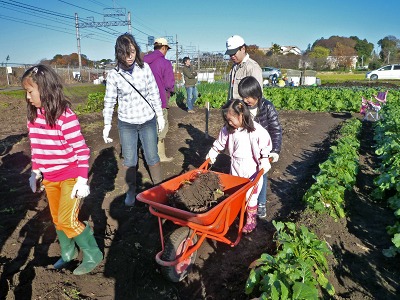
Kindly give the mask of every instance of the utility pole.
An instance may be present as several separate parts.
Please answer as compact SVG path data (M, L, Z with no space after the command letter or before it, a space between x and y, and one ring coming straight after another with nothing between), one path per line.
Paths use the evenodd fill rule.
M6 66L5 70L6 68L7 83L9 85L10 85L8 73L7 63L10 59L10 57L11 56L7 55L6 60Z
M80 39L79 26L78 15L79 14L75 13L75 24L76 28L77 46L78 53L79 69L79 74L81 74L82 63L81 56L81 52Z
M179 70L179 65L178 50L178 43L177 34L176 36L176 71L178 74Z
M131 21L131 14L129 10L128 13L128 31L131 35L132 34Z
M81 56L81 48L80 44L81 36L80 38L79 28L93 28L102 27L117 26L121 26L128 25L128 30L130 34L132 32L131 25L131 15L129 11L126 15L126 8L105 8L103 16L104 20L103 22L95 22L92 17L91 21L82 22L80 23L78 18L78 14L75 12L75 22L77 42L78 53L79 67L79 72L81 72L82 65ZM113 18L123 16L127 16L127 21L105 21L105 18Z

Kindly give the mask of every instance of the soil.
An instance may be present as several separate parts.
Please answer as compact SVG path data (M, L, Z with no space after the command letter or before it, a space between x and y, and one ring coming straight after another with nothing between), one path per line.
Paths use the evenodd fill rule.
M62 271L56 271L51 267L59 257L60 252L45 195L31 193L28 183L30 172L30 154L25 119L25 101L4 96L0 96L0 184L0 299L252 299L244 294L244 286L249 273L248 266L264 252L274 254L276 250L272 220L290 221L305 224L331 247L333 255L329 257L330 280L336 291L335 299L392 299L400 297L399 285L400 281L399 258L385 258L381 250L390 247L391 242L385 228L395 223L394 213L383 203L371 201L371 194L377 161L374 154L372 123L363 123L359 173L356 186L347 195L346 218L336 222L328 216L308 213L301 198L313 182L313 177L318 171L318 164L327 159L332 144L337 137L341 122L353 116L348 113L325 113L290 111L279 111L283 132L283 145L279 161L273 165L269 173L267 212L267 219L259 222L254 232L244 235L236 247L207 238L198 251L197 258L189 275L182 282L174 283L165 279L155 259L156 254L161 250L160 233L157 218L150 213L148 205L138 201L132 209L124 206L124 184L121 172L120 150L116 126L112 127L111 135L114 139L113 144L104 144L102 138L102 118L100 113L80 116L83 133L91 150L90 173L91 194L85 199L81 211L81 220L89 220L105 258L99 267L88 275L74 276L72 272L79 262L81 256ZM199 167L204 161L208 150L222 125L219 110L211 110L208 130L205 129L205 110L197 107L194 114L188 114L177 105L169 109L170 130L166 141L167 155L175 157L172 162L162 164L165 181ZM151 187L148 171L141 157L139 164L139 190ZM221 154L212 169L219 172L229 172L229 157ZM178 227L167 220L163 225L164 234L168 235ZM227 237L234 239L237 235L238 221L230 226ZM84 99L75 99L74 106Z

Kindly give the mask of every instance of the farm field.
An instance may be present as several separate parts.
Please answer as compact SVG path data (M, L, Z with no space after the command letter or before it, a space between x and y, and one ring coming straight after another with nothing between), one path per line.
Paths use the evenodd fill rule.
M370 196L377 159L374 153L372 123L367 122L362 125L360 157L360 169L354 189L347 193L346 218L336 221L327 216L317 216L305 209L302 197L314 181L312 176L318 173L320 163L326 161L342 122L359 114L294 111L279 111L283 130L283 145L280 159L272 168L269 174L267 221L260 222L254 232L244 236L235 248L208 239L199 250L196 262L191 273L181 283L173 283L164 279L154 258L161 248L157 219L150 214L147 206L141 202L131 209L123 205L124 194L117 132L115 123L111 132L114 142L106 145L101 138L103 126L101 113L93 113L80 116L83 133L91 150L90 186L92 194L83 201L82 219L89 219L100 247L106 256L102 264L90 274L78 277L71 274L78 260L62 271L54 271L51 266L59 257L59 248L44 195L31 193L28 183L30 172L30 153L26 132L25 101L0 94L0 119L2 126L0 130L0 180L2 188L0 194L0 299L253 299L244 294L244 286L249 273L249 265L263 253L275 254L273 220L290 221L305 225L329 245L334 255L328 257L330 274L328 278L336 291L335 299L394 299L400 296L400 283L399 258L385 258L381 251L391 246L385 227L395 223L393 212L382 203L372 201ZM162 164L164 177L168 179L201 165L222 124L219 109L211 109L207 140L205 133L205 113L203 108L196 108L196 113L190 116L178 106L171 106L169 113L170 130L167 136L167 154L174 157L174 161ZM141 190L149 187L149 176L141 159L138 178ZM227 172L229 168L228 158L221 154L212 170ZM74 107L83 102L86 98L75 93ZM167 221L164 226L168 233L177 227ZM228 235L234 237L237 224L233 223Z

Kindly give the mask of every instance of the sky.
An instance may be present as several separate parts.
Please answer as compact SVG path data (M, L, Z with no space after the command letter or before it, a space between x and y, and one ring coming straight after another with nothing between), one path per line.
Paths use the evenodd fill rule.
M91 60L114 59L114 47L116 38L121 34L129 31L128 25L91 28L83 28L84 21L93 23L127 21L127 14L131 14L131 31L143 51L152 50L152 45L148 45L148 36L168 38L172 48L166 58L175 59L177 44L180 57L187 56L194 57L199 52L225 52L225 44L228 37L237 34L243 37L247 45L256 45L260 47L269 47L275 43L282 46L296 46L304 51L318 39L336 35L344 37L356 36L374 44L375 50L379 52L377 41L390 35L400 39L400 27L398 15L400 8L400 0L377 1L365 0L337 0L333 1L309 0L294 0L279 1L261 0L241 1L205 0L199 1L177 0L173 1L151 0L142 1L136 0L82 0L78 1L70 0L0 0L0 63L17 64L35 64L44 59L51 59L58 54L67 55L78 52L77 39L75 24L75 13L78 17L81 53ZM103 16L120 11L124 16Z

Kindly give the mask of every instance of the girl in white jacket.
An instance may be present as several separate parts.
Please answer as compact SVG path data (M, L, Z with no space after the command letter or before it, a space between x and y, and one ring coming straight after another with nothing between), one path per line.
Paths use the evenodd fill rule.
M231 163L230 174L245 178L254 179L261 168L264 169L265 174L271 167L269 160L269 154L272 148L272 142L269 133L260 125L252 120L249 110L246 104L241 100L235 99L228 102L222 109L222 113L225 123L209 152L206 158L210 158L211 163L214 163L219 152L224 150L226 147L231 158ZM255 190L248 203L246 212L247 214L246 222L242 232L247 233L253 231L257 224L257 200L262 184L262 177L261 177ZM248 194L252 191L249 189Z

